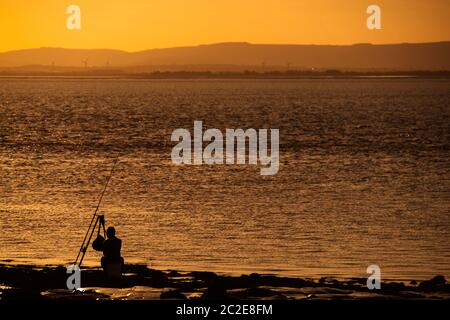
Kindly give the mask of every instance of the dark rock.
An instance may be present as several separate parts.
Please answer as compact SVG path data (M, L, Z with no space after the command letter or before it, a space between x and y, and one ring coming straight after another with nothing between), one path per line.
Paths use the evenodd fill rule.
M172 287L173 284L171 280L166 277L165 275L156 274L154 275L145 277L134 275L126 278L128 282L135 286L147 286L151 287L158 288Z
M183 293L178 290L169 290L171 291L166 291L161 293L160 298L163 299L172 299L187 300L187 298Z
M169 270L168 274L167 275L167 276L172 277L180 277L181 275L180 273L175 270Z
M215 281L214 283L207 288L204 292L202 296L202 299L215 300L221 300L229 298L229 296L222 281Z
M385 292L398 292L406 289L406 287L404 283L402 282L391 282L389 283L382 283L381 286L381 290L383 290Z
M426 290L426 291L433 290L437 290L442 289L445 287L446 281L445 277L441 275L438 275L433 278L429 280L422 281L419 285L419 289Z
M45 299L41 296L39 291L33 289L11 288L7 288L9 289L4 289L0 290L0 301L17 301L22 300L20 301L27 300L41 300Z
M197 271L193 271L188 274L188 276L190 276L196 279L197 279L209 282L211 281L215 281L218 277L218 275L212 272Z
M261 275L260 275L257 273L251 273L249 276L249 278L256 280L261 279Z
M336 286L340 285L339 281L336 279L332 277L321 277L318 282L318 283L323 285L323 284Z
M346 282L349 285L361 285L366 286L367 282L367 279L365 278L352 278Z
M281 287L302 288L307 286L310 287L314 287L318 285L319 284L312 282L314 281L308 281L303 279L295 278L282 277L272 276L263 276L260 280L260 284L258 285L264 286L277 287Z
M235 293L234 295L240 297L240 298L265 297L271 297L279 295L277 292L266 288L262 288L257 287L253 288L249 288Z
M123 272L126 273L133 273L139 275L146 276L150 275L153 270L148 268L149 267L145 264L125 264L123 268Z
M134 285L145 286L149 286L157 288L172 287L172 282L164 272L157 270L149 269L143 274L136 274L130 275L125 277L128 281Z
M187 280L189 281L175 281L173 282L173 286L181 290L186 291L196 291L197 289L204 288L205 286L203 282L196 280L191 281Z

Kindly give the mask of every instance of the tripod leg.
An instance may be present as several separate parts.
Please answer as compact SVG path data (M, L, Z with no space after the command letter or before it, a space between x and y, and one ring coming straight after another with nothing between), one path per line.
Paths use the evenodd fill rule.
M86 243L84 249L83 247L83 252L78 266L81 267L84 257L89 246L89 244L92 238L93 234L95 231L97 225L100 219L100 217L97 217L97 218L89 236L89 237Z
M91 229L92 225L94 222L96 215L95 213L94 216L92 218L87 231L86 230L85 236L83 240L82 245L80 247L78 254L74 263L74 265L77 265L79 259L81 254L82 254L83 250L84 246L85 248L85 243L88 237L88 235Z
M104 215L100 216L101 220L100 218L100 223L103 229L103 235L106 239L106 233L105 222Z

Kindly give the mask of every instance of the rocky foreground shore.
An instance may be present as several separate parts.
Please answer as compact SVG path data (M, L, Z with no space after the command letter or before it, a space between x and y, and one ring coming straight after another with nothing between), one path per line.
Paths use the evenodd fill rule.
M126 265L122 279L113 281L106 279L103 271L97 268L82 268L81 277L82 290L67 290L66 285L67 276L66 268L62 266L36 266L0 264L0 299L3 301L20 299L47 300L61 299L66 300L134 300L179 299L281 300L295 299L326 300L385 299L450 299L450 285L443 276L439 275L429 280L419 282L413 281L408 283L398 282L382 282L381 290L369 290L366 286L367 278L354 278L347 280L339 280L332 278L322 278L318 280L255 274L236 276L219 275L211 272L194 272L160 271L149 268L145 265Z

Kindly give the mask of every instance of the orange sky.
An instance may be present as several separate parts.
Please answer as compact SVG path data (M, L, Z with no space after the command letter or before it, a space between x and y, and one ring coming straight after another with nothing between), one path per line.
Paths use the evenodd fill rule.
M53 46L71 48L108 48L134 51L162 47L168 47L234 41L244 41L256 43L335 44L348 44L366 42L377 43L426 42L450 40L450 0L378 0L374 1L356 0L221 0L38 0L0 0L0 51L47 46ZM369 31L366 27L366 7L374 2L382 9L382 30ZM78 4L82 10L81 30L70 31L66 27L66 7L71 4Z

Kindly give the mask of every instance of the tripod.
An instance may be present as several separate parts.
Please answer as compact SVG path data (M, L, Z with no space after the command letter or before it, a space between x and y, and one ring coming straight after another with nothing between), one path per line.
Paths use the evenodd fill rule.
M76 259L74 265L78 265L80 268L82 263L90 242L97 226L98 224L98 237L100 237L100 233L101 227L103 230L103 238L100 238L101 241L103 241L105 236L106 236L105 223L104 215L100 215L96 217L94 225L90 225L80 249ZM93 245L95 250L97 250L96 245L96 241L94 241Z
M97 215L100 205L106 190L115 168L119 158L117 157L115 161L110 174L104 188L93 216L81 246L79 250L78 254L74 263L74 265L78 265L80 268L96 227L98 226L98 235L100 235L100 229L102 225L104 234L106 234L105 227L105 222L104 215ZM95 246L95 240L94 243Z

